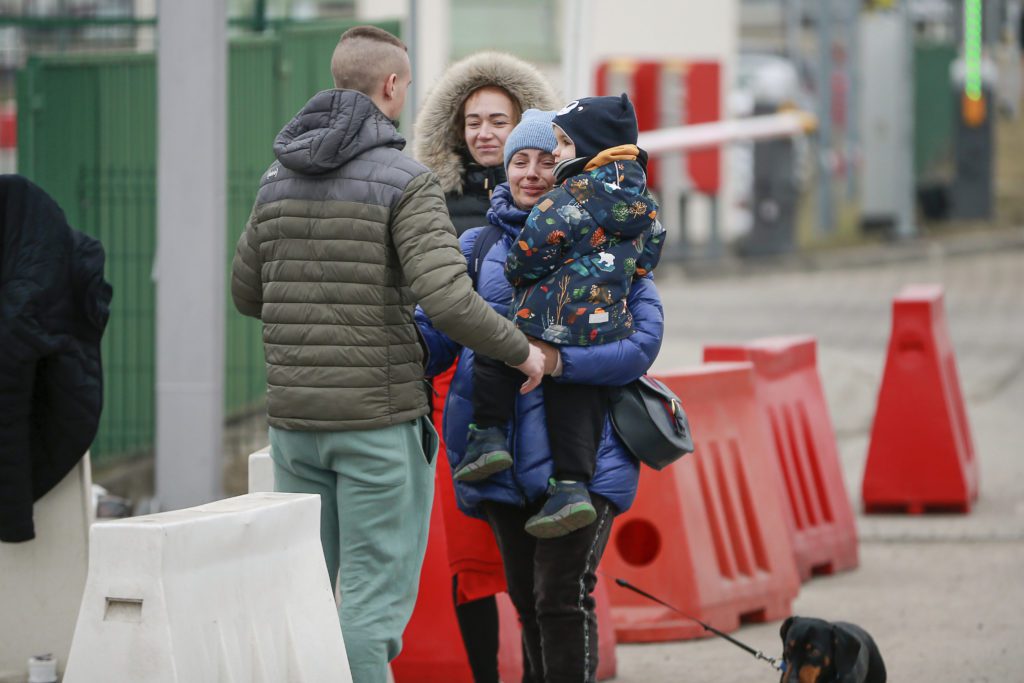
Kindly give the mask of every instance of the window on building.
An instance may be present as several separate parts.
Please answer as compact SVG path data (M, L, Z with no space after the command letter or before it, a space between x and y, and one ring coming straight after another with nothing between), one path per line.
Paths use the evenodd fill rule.
M515 2L497 3L492 0L451 0L452 31L451 35L452 59L458 59L478 51L490 49L508 52L527 60L537 62L553 62L559 59L560 32L557 25L557 13L554 0L519 0Z

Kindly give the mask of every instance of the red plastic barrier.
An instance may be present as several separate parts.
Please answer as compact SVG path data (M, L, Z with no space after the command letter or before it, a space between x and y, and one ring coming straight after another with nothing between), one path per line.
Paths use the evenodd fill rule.
M717 121L721 119L721 95L723 73L719 62L671 59L667 60L636 60L629 58L613 58L598 65L595 74L595 91L597 95L617 95L622 92L628 93L635 108L640 132L664 127ZM716 148L688 152L685 156L686 172L696 191L707 194L715 194L720 190L722 173L721 149ZM650 185L657 186L660 160L652 158L648 163L648 179ZM664 121L661 113L666 110L680 112L680 120Z
M440 503L437 499L439 492L435 489L435 499L432 511L427 549L421 574L416 606L403 635L403 650L391 665L396 683L473 683L473 679L459 630L453 602L451 573L447 556L445 532ZM506 594L500 594L499 599L499 670L502 680L510 682L520 681L522 677L522 657L518 616ZM440 472L440 476L450 476L445 472Z
M451 575L445 546L446 542L441 510L436 493L431 518L430 535L420 580L417 602L403 636L403 651L391 664L396 683L474 683L460 634L453 604ZM497 595L499 615L499 671L502 682L518 683L522 678L521 632L517 613L506 592ZM598 623L599 665L597 675L599 681L614 678L617 670L615 633L607 587L608 580L601 576L594 593Z
M13 104L0 108L0 149L13 149L17 147L17 112Z
M610 581L602 572L598 572L599 579L593 594L596 603L595 608L598 624L598 636L599 660L597 674L597 680L602 681L612 679L617 675L617 662L615 650L617 642L613 619L608 587Z
M780 491L783 485L770 448L771 430L756 397L751 363L713 363L658 377L678 394L689 416L695 440L695 451L662 471L642 468L637 498L632 508L617 519L602 567L606 576L624 578L690 615L724 631L736 630L741 622L760 622L785 618L800 586ZM685 639L708 635L698 624L615 584L609 588L616 634L620 642L643 642Z
M753 362L757 397L771 425L775 457L785 484L785 508L801 579L806 580L816 574L826 574L856 568L858 564L857 538L853 512L843 479L836 441L816 363L816 341L812 336L795 336L760 339L744 345L723 345L705 346L704 361L749 361Z
M403 651L391 666L396 683L474 683L459 630L452 597L451 561L446 529L455 530L461 534L461 560L476 549L481 560L492 561L492 552L479 534L490 531L485 523L466 517L455 522L444 515L462 515L455 506L443 437L440 446L428 544L421 574L416 606L403 635ZM506 592L496 595L499 614L499 675L507 683L519 683L523 674L521 635L518 614ZM598 622L599 665L597 675L599 681L616 676L615 637L607 591L603 582L599 581L594 593ZM442 409L452 376L450 371L434 379L435 398L434 423L440 427ZM474 588L479 591L490 586L484 577Z
M959 382L954 352L947 329L942 287L938 285L919 285L905 288L894 301L892 333L874 421L862 488L865 512L906 512L912 514L933 511L968 513L978 494L978 465Z
M452 562L447 533L448 529L460 531L461 550L466 555L476 551L489 562L501 562L492 539L489 547L483 535L491 533L485 523L464 516L456 521L445 515L463 515L456 507L441 428L444 404L454 372L450 370L433 379L434 392L433 420L440 437L434 499L431 514L430 534L422 571L416 605L403 636L403 651L391 666L397 683L473 683L472 674L462 641L454 608L452 590ZM522 676L522 656L518 616L507 595L503 593L498 596L499 618L499 671L505 681L519 681ZM505 586L501 582L489 587L497 591ZM477 591L489 586L479 585L472 588Z

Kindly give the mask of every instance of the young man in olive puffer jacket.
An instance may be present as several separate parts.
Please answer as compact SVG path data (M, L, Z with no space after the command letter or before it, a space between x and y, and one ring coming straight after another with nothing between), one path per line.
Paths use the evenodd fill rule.
M252 215L239 241L233 264L232 295L239 312L262 319L268 378L268 416L276 490L321 494L321 535L330 581L340 580L342 629L354 681L384 683L388 661L399 655L402 632L414 606L433 494L433 459L438 439L430 422L423 350L412 313L417 302L431 316L435 325L460 342L521 369L535 384L543 373L543 354L474 292L437 180L427 169L401 152L405 143L393 123L403 107L412 69L403 42L375 27L356 27L342 35L331 62L336 88L316 94L275 139L275 161L262 178Z

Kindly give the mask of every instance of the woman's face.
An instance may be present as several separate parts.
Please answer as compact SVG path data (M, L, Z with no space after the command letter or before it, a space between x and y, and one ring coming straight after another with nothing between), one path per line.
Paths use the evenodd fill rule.
M464 105L464 135L466 144L474 161L483 166L496 166L503 164L503 153L505 140L516 124L516 109L510 97L501 88L491 87L483 87L470 94Z
M531 209L541 197L551 190L554 184L554 173L555 159L553 154L536 149L524 149L517 152L510 160L507 170L507 176L512 197L515 203L520 209L527 210Z

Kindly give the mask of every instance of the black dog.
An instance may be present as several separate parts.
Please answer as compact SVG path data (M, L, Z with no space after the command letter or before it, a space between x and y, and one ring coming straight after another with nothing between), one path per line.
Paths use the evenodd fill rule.
M815 618L789 617L783 624L780 631L784 649L785 668L779 683L886 683L886 672L884 663L877 647L870 635L857 625L843 622L830 622Z

